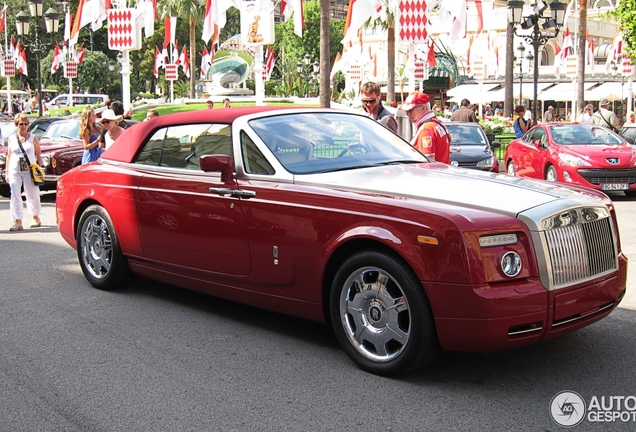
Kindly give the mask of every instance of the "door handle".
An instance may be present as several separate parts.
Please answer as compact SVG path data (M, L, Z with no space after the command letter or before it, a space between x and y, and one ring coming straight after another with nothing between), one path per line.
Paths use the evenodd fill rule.
M256 196L256 192L237 189L225 188L210 188L210 192L223 196L229 195L234 197L241 198L250 198Z

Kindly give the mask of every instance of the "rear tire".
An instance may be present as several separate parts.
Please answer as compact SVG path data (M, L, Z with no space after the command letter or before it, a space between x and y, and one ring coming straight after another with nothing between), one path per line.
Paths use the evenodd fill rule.
M0 185L0 196L7 198L11 197L11 193L10 186L7 184L4 184Z
M76 233L78 258L83 273L87 280L96 288L104 290L111 290L125 286L133 279L126 259L123 255L112 221L105 209L97 205L91 205L82 214Z
M330 316L337 339L345 352L360 368L375 374L389 376L408 373L424 366L433 360L439 351L439 346L429 303L421 283L410 267L396 254L379 250L369 250L359 252L346 259L335 275L330 294Z

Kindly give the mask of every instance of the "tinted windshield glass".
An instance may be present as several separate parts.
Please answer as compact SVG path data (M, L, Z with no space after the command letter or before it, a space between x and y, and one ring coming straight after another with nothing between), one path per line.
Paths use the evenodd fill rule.
M584 124L573 124L567 125L550 126L550 131L553 141L558 144L569 145L615 145L624 144L620 137L609 130L601 126Z
M453 146L481 145L480 146L486 145L487 141L479 126L460 125L452 124L447 124L445 125L451 134Z
M304 113L300 114L288 114L251 120L249 124L259 136L288 172L298 174L315 173L390 163L411 162L427 162L426 158L409 144L383 126L368 117L346 113Z
M42 138L43 139L79 139L79 121L57 121L59 122L52 123L46 131Z

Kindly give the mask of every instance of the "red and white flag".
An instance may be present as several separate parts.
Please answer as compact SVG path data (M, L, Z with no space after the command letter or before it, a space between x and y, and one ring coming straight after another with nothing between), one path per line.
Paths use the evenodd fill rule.
M156 0L138 0L136 4L136 8L139 12L139 16L143 24L145 36L146 38L151 37L154 33L154 23L156 19L157 5Z
M14 37L12 34L10 44L8 48L8 50L7 57L10 59L16 60L15 49L15 44Z
M65 15L65 19L64 36L63 38L65 42L70 40L71 39L71 35L72 21L73 23L72 17L73 17L68 10Z
M568 29L567 26L563 36L562 44L559 51L555 53L555 57L554 66L554 73L557 78L560 78L560 67L567 64L567 58L571 51L571 47L573 47L573 40L569 31L569 27Z
M51 74L55 73L59 68L60 64L64 63L64 56L59 46L60 45L56 43L54 54L52 61Z
M294 28L294 33L302 38L302 34L304 26L304 17L303 4L302 0L281 0L281 12L284 16L287 22L293 13L295 19L293 20Z
M216 43L218 40L218 31L226 25L226 10L233 6L240 10L240 2L231 0L206 0L206 5L203 23L202 39L207 44L214 35L212 43Z
M165 35L163 47L166 48L170 43L175 44L176 28L176 23L177 17L167 16L165 18Z
M84 59L86 51L86 49L82 46L77 52L72 46L72 57L74 61L78 63L78 65L82 63Z
M618 63L618 57L622 55L622 47L623 41L622 36L619 32L614 38L609 52L606 60L605 69L607 73L612 73L612 65Z
M433 38L429 37L427 57L427 65L429 68L434 66L436 65L436 61Z
M13 47L12 55L12 59L17 63L22 53L22 45L21 40L18 40L18 41L14 48Z
M187 48L188 47L184 46L180 55L179 60L179 65L180 63L183 69L183 72L186 77L190 77L190 73L189 58Z
M154 67L153 72L155 77L158 78L158 76L159 68L164 67L164 58L161 51L156 46L155 55Z
M344 61L342 61L342 55L339 53L337 53L333 63L330 75L330 79L334 79L337 72L342 71L344 66Z
M201 79L205 79L209 70L211 64L212 58L211 54L208 51L207 47L205 45L204 48L202 55L201 62Z
M592 38L590 38L588 33L586 40L586 55L585 64L587 70L591 71L593 77L594 73L595 60L594 53L594 42Z
M180 55L178 47L178 41L175 41L172 52L172 59L173 63L179 65L180 63Z
M275 57L274 50L270 48L272 47L268 44L266 52L265 69L265 80L269 80L271 76L273 69L275 61Z
M16 63L16 67L18 70L18 72L26 76L28 76L27 65L27 61L26 52L24 48L20 53L18 57L18 61Z
M483 15L482 0L474 0L475 2L476 9L477 15L477 26L476 33L479 34L483 29Z
M344 30L344 36L341 42L345 47L347 43L352 42L358 39L358 32L362 27L366 21L375 15L377 11L377 5L375 0L350 0Z
M7 6L6 3L0 14L0 32L1 34L4 30L6 25L6 12Z
M78 6L71 31L69 45L75 45L78 40L79 30L90 23L93 30L101 28L103 22L106 18L106 10L111 7L110 0L80 0Z

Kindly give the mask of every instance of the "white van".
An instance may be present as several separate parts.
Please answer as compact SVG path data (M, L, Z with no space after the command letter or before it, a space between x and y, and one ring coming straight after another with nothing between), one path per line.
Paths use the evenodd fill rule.
M72 97L73 102L73 106L86 105L104 104L109 99L108 95L100 94L73 94ZM69 106L69 94L61 94L48 101L46 105L48 109L53 109L58 107L58 101L59 103L59 107Z

